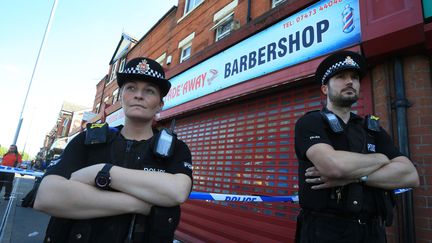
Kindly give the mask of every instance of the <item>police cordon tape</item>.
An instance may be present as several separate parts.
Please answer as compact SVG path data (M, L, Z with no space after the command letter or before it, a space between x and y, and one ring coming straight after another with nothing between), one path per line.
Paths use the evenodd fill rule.
M15 167L4 166L0 165L0 172L16 173L25 175L29 175L33 176L40 177L44 174L44 172L31 170L23 169Z
M198 192L192 191L188 199L195 200L220 201L245 202L298 202L298 195L288 196L264 196L246 195L226 194L212 193L202 192ZM14 167L2 166L0 164L0 172L16 173L25 175L29 175L37 177L41 177L45 172L23 169ZM394 189L395 194L403 193L407 191L412 190L411 188L403 188L399 189Z
M243 202L298 202L299 200L297 195L289 196L262 196L246 195L224 194L213 193L199 192L191 192L189 199L194 200L220 201ZM400 189L394 189L395 194L399 194L413 189L410 188L404 188Z
M213 193L199 192L191 192L189 199L194 200L201 200L218 201L222 201L245 202L297 202L298 200L298 196L260 196L246 195L224 194Z

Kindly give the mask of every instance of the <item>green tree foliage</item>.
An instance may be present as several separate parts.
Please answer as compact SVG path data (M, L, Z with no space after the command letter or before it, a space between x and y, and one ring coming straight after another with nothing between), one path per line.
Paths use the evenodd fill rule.
M2 147L0 147L0 154L2 158L3 156L8 150L8 148Z
M32 159L34 158L27 153L25 151L23 155L22 153L22 160L25 161L30 160L34 160Z

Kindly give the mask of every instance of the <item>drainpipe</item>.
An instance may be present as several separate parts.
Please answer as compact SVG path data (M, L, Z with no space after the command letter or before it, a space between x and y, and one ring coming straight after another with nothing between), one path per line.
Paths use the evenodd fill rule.
M251 0L248 0L247 3L247 12L246 23L249 23L251 19Z
M396 56L394 63L394 69L395 87L396 99L395 104L397 120L398 141L400 150L404 155L409 156L408 132L407 125L407 109L410 105L405 95L404 79L402 62L400 58ZM404 226L403 242L408 243L412 243L416 242L415 235L414 217L413 208L413 195L411 190L402 194L403 228Z

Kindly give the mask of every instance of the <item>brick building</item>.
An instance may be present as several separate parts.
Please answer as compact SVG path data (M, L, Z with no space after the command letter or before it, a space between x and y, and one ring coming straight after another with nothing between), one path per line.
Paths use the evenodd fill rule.
M53 154L60 154L64 148L68 140L68 137L72 134L70 134L74 119L73 118L75 113L86 110L90 110L87 107L69 102L64 101L61 107L56 123L49 133L46 134L44 141L44 145L41 150L38 154L38 158L47 159L48 153L51 153L51 156L48 156L48 159L52 159L52 153Z
M421 186L416 190L398 195L397 214L393 227L388 229L389 242L432 242L431 180L432 140L432 101L431 62L432 40L431 6L429 1L388 0L380 1L341 0L314 1L310 0L265 0L261 1L241 0L180 0L138 41L123 33L111 61L108 74L97 85L94 109L98 114L94 121L102 119L115 126L123 122L123 116L118 99L118 88L115 81L115 72L123 68L125 61L140 56L148 56L162 64L172 85L158 120L159 125L167 126L172 118L176 119L178 136L188 144L193 154L194 170L194 191L246 195L295 195L297 191L297 162L293 147L294 125L296 120L307 111L321 108L323 99L314 78L315 68L326 55L342 48L362 52L368 60L369 74L362 82L361 98L354 108L360 114L373 113L381 117L381 124L392 136L402 152L409 155L416 164L421 180ZM291 242L294 236L298 207L296 203L278 202L274 203L216 202L190 200L182 206L182 221L176 233L177 238L186 242Z

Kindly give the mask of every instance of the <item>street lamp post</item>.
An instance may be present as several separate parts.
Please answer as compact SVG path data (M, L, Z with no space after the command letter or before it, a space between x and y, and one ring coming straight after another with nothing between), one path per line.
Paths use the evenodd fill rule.
M42 52L46 38L47 38L47 34L49 30L51 25L51 21L54 15L57 4L57 0L54 0L50 15L43 37L38 53L36 60L30 80L26 94L21 111L17 128L15 134L14 139L12 144L16 145L23 120L23 114L26 103L31 86L36 69L38 64L39 58Z

